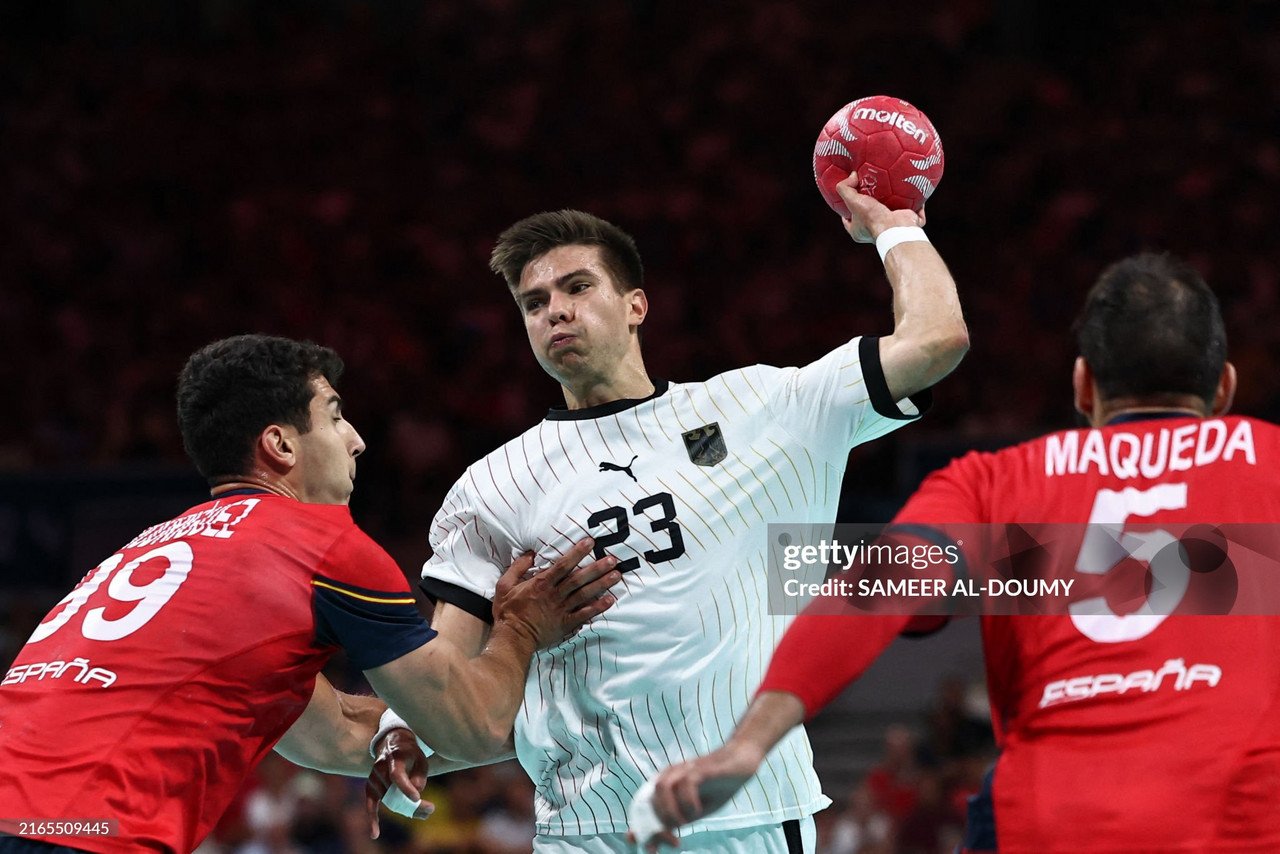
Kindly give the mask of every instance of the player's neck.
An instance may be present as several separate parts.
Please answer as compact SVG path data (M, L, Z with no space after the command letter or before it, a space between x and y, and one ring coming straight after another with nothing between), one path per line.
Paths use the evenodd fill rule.
M642 361L638 359L624 361L615 372L607 376L602 375L584 377L579 380L561 384L568 410L578 410L622 400L642 399L651 396L655 390L655 385L649 377Z
M1210 414L1202 399L1190 395L1170 395L1155 399L1125 399L1101 401L1095 406L1091 422L1092 426L1098 427L1103 426L1117 419L1159 413L1182 413L1190 417L1204 418Z
M289 483L278 477L258 470L252 473L217 479L210 491L211 497L216 498L225 493L243 489L261 489L278 495L296 500L302 500L297 492Z

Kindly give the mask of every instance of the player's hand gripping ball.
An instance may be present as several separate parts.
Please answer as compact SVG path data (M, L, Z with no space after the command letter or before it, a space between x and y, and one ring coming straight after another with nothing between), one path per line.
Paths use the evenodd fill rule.
M872 96L853 101L830 118L821 131L814 149L813 164L817 185L827 204L844 218L850 214L835 188L837 184L856 171L860 179L859 190L893 209L911 209L919 213L940 182L944 167L944 155L940 138L929 118L906 101L888 96Z

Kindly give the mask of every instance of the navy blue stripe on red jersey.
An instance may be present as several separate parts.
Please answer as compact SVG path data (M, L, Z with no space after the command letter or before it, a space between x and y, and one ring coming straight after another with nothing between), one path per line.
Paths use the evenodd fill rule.
M0 832L0 854L84 854L84 849L73 848L30 838L13 836Z
M215 495L211 494L211 499L215 500L230 497L234 497L258 495L271 495L276 494L266 489L255 487L242 487L235 489L220 493Z
M895 523L886 528L885 534L901 534L916 537L944 549L957 546L953 539L937 528L927 525L915 523ZM952 614L920 616L914 617L900 633L902 637L917 639L931 636L946 627L952 618ZM956 549L960 559L952 566L953 576L947 580L948 585L953 587L956 580L961 579L968 580L969 574L963 550ZM950 602L949 607L954 610L954 602Z
M1161 420L1187 418L1197 418L1202 417L1190 411L1168 410L1153 410L1118 414L1108 419L1103 426L1112 426L1150 420Z
M859 341L859 360L868 396L876 412L884 417L897 420L914 420L924 414L932 406L932 390L928 388L907 397L917 409L918 414L912 415L903 413L889 390L880 359L878 336L864 336Z
M438 634L427 625L410 593L379 591L363 588L317 574L311 581L313 594L312 598L316 624L316 639L319 644L341 646L352 662L363 671L375 668L397 659L432 640Z

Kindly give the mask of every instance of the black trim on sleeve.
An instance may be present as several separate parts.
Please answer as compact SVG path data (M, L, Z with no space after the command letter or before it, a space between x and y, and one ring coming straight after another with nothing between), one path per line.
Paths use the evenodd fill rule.
M864 336L859 341L859 359L869 398L876 412L884 417L899 420L915 420L925 413L932 405L932 389L925 389L907 397L916 407L919 414L911 415L903 413L891 394L884 375L879 352L879 336Z
M475 617L491 625L494 621L491 601L472 591L457 585L436 578L424 578L419 585L421 590L433 603L446 602L460 608Z

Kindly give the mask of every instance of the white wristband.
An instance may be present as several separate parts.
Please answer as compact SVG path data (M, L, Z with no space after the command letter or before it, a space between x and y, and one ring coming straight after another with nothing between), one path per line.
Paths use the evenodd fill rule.
M377 746L386 735L393 729L402 728L412 730L410 726L389 707L382 713L379 723L379 729L371 741L369 751L372 758L378 759ZM414 734L420 748L428 757L434 754L434 751Z
M889 251L901 243L910 242L929 242L928 238L923 229L915 226L895 226L884 230L876 239L875 244L882 261L884 261Z

